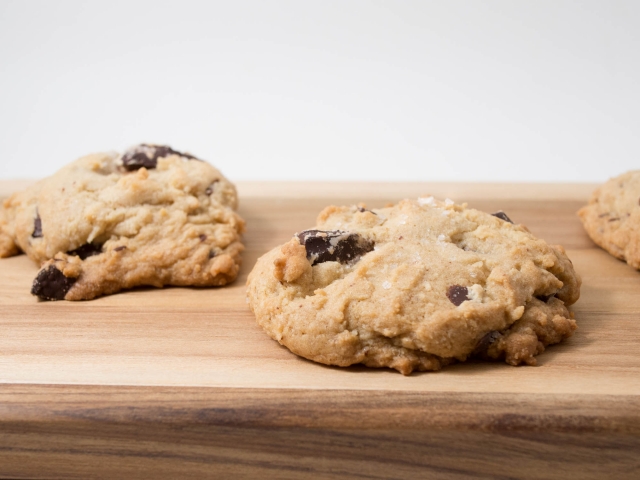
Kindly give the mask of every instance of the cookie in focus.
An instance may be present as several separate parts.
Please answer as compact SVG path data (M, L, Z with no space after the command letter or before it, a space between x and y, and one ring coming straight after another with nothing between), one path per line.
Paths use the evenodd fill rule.
M536 238L523 226L513 224L505 213L487 214L450 201L440 202L430 196L414 200L405 200L392 207L368 210L364 206L328 207L320 213L316 226L293 236L289 242L270 251L259 259L247 281L248 302L260 326L274 339L298 355L323 364L342 366L361 364L372 367L391 367L407 375L413 371L438 370L448 364L475 356L503 360L510 364L536 364L535 356L544 351L545 346L567 339L576 330L576 322L567 307L578 300L581 282L563 248Z

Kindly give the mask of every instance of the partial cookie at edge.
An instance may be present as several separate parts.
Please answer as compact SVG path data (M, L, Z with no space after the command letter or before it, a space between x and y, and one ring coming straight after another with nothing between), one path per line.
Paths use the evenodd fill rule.
M640 170L628 172L615 178L610 179L593 193L588 205L582 208L578 213L584 227L588 234L595 243L615 257L625 261L634 268L640 270Z

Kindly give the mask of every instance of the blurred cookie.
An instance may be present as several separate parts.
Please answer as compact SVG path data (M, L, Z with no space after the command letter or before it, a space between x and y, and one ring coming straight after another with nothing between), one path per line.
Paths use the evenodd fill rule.
M578 213L587 232L594 242L612 255L626 262L636 269L640 269L640 170L628 172L615 178L611 179L594 192L587 206L583 207Z
M572 334L576 327L575 320L566 307L579 299L580 280L562 247L552 246L530 234L525 227L513 224L503 211L490 215L449 201L441 202L429 197L413 201L405 200L392 207L369 210L361 206L342 207L330 206L320 213L315 228L297 234L288 242L262 256L247 279L248 302L262 328L273 338L300 356L325 364L344 366L361 363L373 367L391 367L407 375L414 370L436 370L455 361L463 361L473 355L504 360L511 364L536 364L535 356L544 350L545 345L559 342Z
M165 146L141 144L122 154L104 153L85 156L6 200L0 212L0 257L14 255L22 251L42 267L33 283L32 294L48 300L84 300L142 285L219 286L233 281L237 277L243 247L240 236L244 229L244 221L236 214L237 198L235 187L213 166L191 155L182 153Z

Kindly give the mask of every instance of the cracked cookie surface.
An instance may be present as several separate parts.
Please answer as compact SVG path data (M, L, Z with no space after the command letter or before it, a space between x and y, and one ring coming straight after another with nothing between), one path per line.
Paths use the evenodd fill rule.
M615 257L625 261L631 266L640 270L640 170L628 172L610 180L604 184L593 193L588 205L582 208L578 213L584 227L588 234L595 243Z
M106 153L88 155L66 166L57 173L6 199L0 213L0 258L24 252L42 267L34 281L32 293L46 300L84 300L138 286L220 286L235 280L239 269L244 222L236 212L237 198L235 187L215 168L206 162L164 146L141 144L122 154Z
M570 337L577 325L567 307L579 299L580 279L561 246L551 246L530 234L525 227L513 224L503 211L490 215L449 201L440 202L429 196L415 201L405 200L392 207L368 210L362 206L328 207L320 213L315 228L297 234L287 243L270 251L259 259L247 281L248 302L259 324L270 336L298 355L324 364L346 366L359 363L373 367L391 367L407 375L414 370L437 370L450 363L474 356L504 360L511 364L535 364L535 357L548 345Z

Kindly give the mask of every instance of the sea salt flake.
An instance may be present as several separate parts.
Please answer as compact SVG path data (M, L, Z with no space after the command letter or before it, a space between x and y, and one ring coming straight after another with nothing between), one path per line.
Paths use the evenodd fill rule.
M484 289L481 285L475 284L470 287L468 287L468 296L469 300L480 303L483 303L484 293Z
M391 283L387 281L384 281L382 284L383 288L386 290L390 289L391 287Z
M432 196L428 196L430 197L419 197L418 199L418 203L420 206L427 205L433 205L435 201L434 197Z

